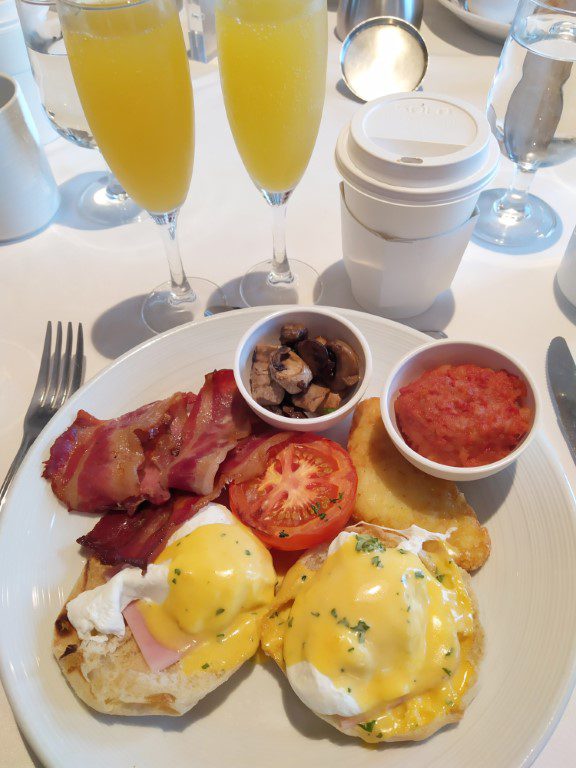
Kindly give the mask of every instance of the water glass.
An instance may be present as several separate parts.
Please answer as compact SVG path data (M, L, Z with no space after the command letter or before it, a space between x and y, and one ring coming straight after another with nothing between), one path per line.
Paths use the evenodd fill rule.
M549 237L556 231L558 224L556 214L546 202L527 192L538 168L560 163L576 155L576 51L576 3L572 0L521 0L508 37L504 46L489 95L487 112L493 133L499 142L502 153L515 163L514 176L509 190L496 189L483 193L479 201L481 216L474 234L477 238L499 246L525 248Z
M55 1L43 0L17 0L17 8L32 69L46 115L59 135L82 148L97 149L97 145L89 126L80 102L71 72ZM79 203L79 210L88 218L104 225L114 225L134 220L142 210L128 196L112 174L108 173L101 179L92 183L83 191Z

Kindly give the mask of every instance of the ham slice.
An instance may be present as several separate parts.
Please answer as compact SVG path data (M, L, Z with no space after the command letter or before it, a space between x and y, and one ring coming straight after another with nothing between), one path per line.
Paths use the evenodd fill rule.
M54 494L70 508L87 513L122 509L132 513L144 502L160 506L170 500L170 489L186 490L199 496L209 496L212 492L220 464L237 444L251 433L253 417L236 387L232 370L221 370L208 374L198 396L191 393L178 393L167 399L149 404L118 418L104 421L97 419L84 411L79 412L75 421L53 444L42 475L50 481Z
M150 632L143 616L138 608L138 604L135 600L124 609L123 615L146 662L152 672L160 672L179 661L194 643L192 639L190 646L183 651L179 651L168 648L159 643Z

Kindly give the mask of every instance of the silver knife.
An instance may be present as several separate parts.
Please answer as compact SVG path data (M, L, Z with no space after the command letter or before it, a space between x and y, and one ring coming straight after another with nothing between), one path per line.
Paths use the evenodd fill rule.
M566 341L563 337L555 337L550 344L547 356L547 373L550 386L555 402L556 411L560 425L573 457L576 462L576 366Z

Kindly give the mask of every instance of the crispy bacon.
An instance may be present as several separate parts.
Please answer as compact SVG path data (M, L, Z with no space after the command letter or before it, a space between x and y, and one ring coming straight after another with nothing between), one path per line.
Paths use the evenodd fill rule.
M206 382L192 408L183 430L181 448L177 458L170 463L167 472L167 483L168 487L204 495L211 493L218 468L230 450L236 446L239 440L248 436L251 431L251 416L245 402L236 386L232 371L220 370L206 377Z
M235 480L242 482L257 476L264 471L269 452L293 436L292 432L275 432L267 431L258 435L252 435L241 442L230 453L221 466L210 493L203 496L177 493L170 502L161 506L146 505L133 515L122 512L110 512L102 517L91 532L77 539L79 543L87 548L105 564L112 565L129 564L144 568L161 552L172 533L209 502L217 498L226 484Z
M54 442L43 474L51 483L54 494L70 508L89 513L123 508L132 514L141 503L163 504L169 500L171 488L189 491L199 496L212 494L218 468L230 450L251 432L251 414L236 387L232 371L220 370L207 375L204 385L197 396L190 393L178 393L165 400L152 403L115 419L102 421L81 410L72 426Z
M155 451L168 452L178 446L189 408L197 398L192 393L177 393L166 399L151 403L112 420L100 420L81 410L73 423L53 444L43 474L51 483L53 493L71 509L86 512L92 512L121 507L132 509L145 499L161 504L169 498L169 494L154 466Z

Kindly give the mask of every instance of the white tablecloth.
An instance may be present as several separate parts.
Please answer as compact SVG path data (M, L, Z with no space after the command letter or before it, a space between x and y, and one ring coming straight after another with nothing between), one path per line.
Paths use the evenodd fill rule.
M168 277L160 240L151 220L116 228L92 228L76 216L74 205L76 191L89 173L103 167L99 156L58 139L47 147L48 156L62 192L63 205L55 221L38 236L0 247L0 478L5 474L20 441L22 419L35 382L46 320L82 321L86 332L86 378L91 377L112 360L148 336L138 316L142 295ZM463 337L497 343L522 359L533 373L543 395L543 429L556 450L574 487L576 471L560 432L548 393L545 372L546 351L551 337L563 334L576 353L576 310L563 299L554 284L555 272L576 222L576 163L538 172L533 191L552 203L562 220L562 233L547 250L525 254L502 254L470 244L452 287L429 311L411 322L421 329L443 329L452 337ZM197 136L195 167L190 193L181 215L180 238L187 273L209 277L224 286L231 304L239 304L238 281L246 269L270 252L271 221L266 206L253 187L241 163L228 128L214 65L194 65ZM337 88L339 43L331 31L326 104L321 129L312 161L290 204L288 218L288 252L314 264L323 274L326 286L323 304L356 308L341 259L338 182L332 155L338 132L358 106ZM464 97L483 109L500 47L478 36L433 0L427 0L422 31L431 55L424 89ZM534 765L540 768L576 765L575 695L556 730ZM22 739L0 687L0 768L25 768L39 764ZM499 177L504 184L510 177L511 166L505 161Z

